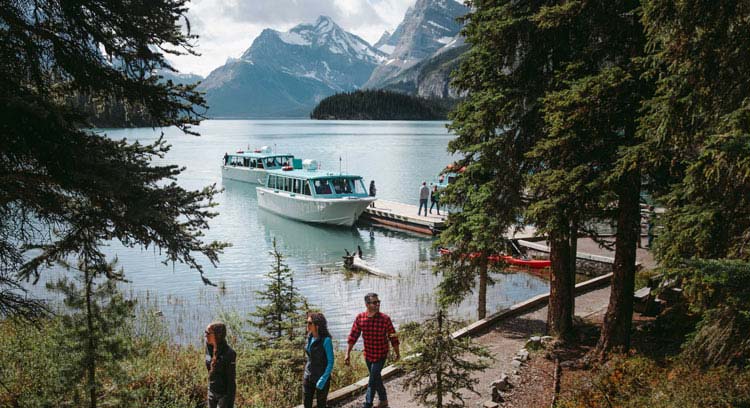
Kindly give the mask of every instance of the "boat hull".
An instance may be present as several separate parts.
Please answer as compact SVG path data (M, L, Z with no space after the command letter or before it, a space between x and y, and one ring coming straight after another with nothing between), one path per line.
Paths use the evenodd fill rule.
M264 185L265 183L267 173L265 169L243 167L237 166L232 166L222 165L222 177L225 179L240 181L248 183Z
M284 217L310 223L324 224L342 226L352 226L367 206L374 201L375 197L353 197L326 199L314 198L310 196L295 194L284 191L275 190L264 187L257 187L258 206L268 211Z

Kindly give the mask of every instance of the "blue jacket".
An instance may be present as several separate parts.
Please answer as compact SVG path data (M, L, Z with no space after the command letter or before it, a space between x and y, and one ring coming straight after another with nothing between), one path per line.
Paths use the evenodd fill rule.
M316 383L316 388L322 390L329 379L333 370L334 360L332 341L330 337L320 338L316 339L311 335L309 335L305 351L307 355L307 362L305 366L304 380Z

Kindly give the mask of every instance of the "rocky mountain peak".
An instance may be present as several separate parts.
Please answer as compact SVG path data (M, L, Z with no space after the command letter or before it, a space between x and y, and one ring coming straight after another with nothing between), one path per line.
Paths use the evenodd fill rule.
M433 55L439 50L447 45L455 42L461 28L457 18L468 13L468 8L454 0L417 0L415 4L408 9L403 20L392 34L384 41L379 41L377 49L389 53L389 58L386 63L377 67L364 87L376 88L395 76L422 60Z

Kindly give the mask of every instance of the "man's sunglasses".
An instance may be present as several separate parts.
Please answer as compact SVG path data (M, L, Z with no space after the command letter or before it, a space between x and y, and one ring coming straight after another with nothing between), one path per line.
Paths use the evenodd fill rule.
M382 302L378 300L373 301L367 302L367 304L379 304Z

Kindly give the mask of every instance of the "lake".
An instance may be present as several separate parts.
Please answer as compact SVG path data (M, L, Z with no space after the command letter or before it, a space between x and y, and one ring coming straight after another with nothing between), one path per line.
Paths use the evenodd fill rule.
M435 310L433 291L440 279L431 272L436 255L432 238L385 229L362 226L339 228L310 225L286 219L257 208L255 185L221 179L220 163L225 152L270 145L276 152L291 153L297 157L317 159L323 169L341 170L363 176L366 185L375 179L379 198L417 204L421 181L431 182L452 159L446 148L453 136L446 130L446 122L273 120L208 120L195 128L202 136L183 135L178 129L97 129L112 138L151 143L163 132L172 149L161 163L171 163L187 167L177 182L190 190L215 183L224 189L216 198L218 216L212 220L206 239L230 242L217 267L206 266L206 276L222 287L218 288L202 285L198 273L178 264L165 266L156 252L114 244L107 248L108 255L117 256L129 280L126 289L162 312L177 343L199 343L206 324L224 313L244 316L256 307L255 291L263 289L273 258L269 253L274 239L294 274L294 283L308 300L326 315L332 335L343 345L355 315L364 309L363 296L370 291L378 293L382 302L381 310L391 316L396 324L422 319ZM548 282L526 273L494 274L496 284L488 289L488 311L493 312L548 290ZM380 269L401 277L392 279L345 272L341 264L345 249L354 250L360 245L364 259ZM475 320L475 294L451 312L460 319ZM61 271L51 271L46 278L55 278Z

